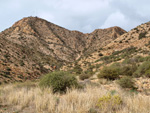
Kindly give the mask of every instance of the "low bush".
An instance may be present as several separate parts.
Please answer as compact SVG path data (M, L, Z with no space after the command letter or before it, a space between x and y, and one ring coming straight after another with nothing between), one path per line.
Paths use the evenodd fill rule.
M104 56L99 59L94 62L97 62L102 61L107 64L109 63L118 61L122 59L131 57L131 55L139 51L136 47L130 46L132 47L129 47L119 51L114 51L111 55L107 56Z
M107 94L109 95L105 95L100 98L99 99L97 104L98 108L103 109L111 109L115 110L116 109L121 105L122 105L123 102L120 96L119 95L115 95Z
M81 74L83 70L82 69L79 65L75 65L75 66L72 71L76 74Z
M150 41L146 44L145 45L145 46L149 46L150 45Z
M99 53L99 56L103 56L103 54L101 53Z
M144 61L150 61L150 56L146 56L145 58L144 56Z
M139 40L146 37L147 32L142 32L144 33L140 33L139 36Z
M130 64L133 63L131 64L135 63L139 63L144 61L145 59L146 61L145 57L139 56L140 55L130 58L124 60L123 63L126 64Z
M83 73L84 74L80 74L79 77L80 80L88 79L91 75Z
M131 60L137 63L145 61L147 58L146 57L138 56L140 55L133 57Z
M135 77L137 77L146 76L147 73L147 75L147 77L150 69L150 61L145 61L147 62L142 63L138 68L133 75Z
M83 73L90 75L93 75L94 74L93 70L96 66L91 65L91 66L88 67L87 70L86 69Z
M145 76L149 78L150 78L150 70L148 70L145 72Z
M121 67L120 68L120 73L121 75L132 76L133 74L137 69L137 65L135 64L133 65L125 65Z
M104 78L108 80L114 80L118 78L119 78L120 70L119 68L114 66L115 67L111 66L109 67L104 67L100 72L98 75L98 78Z
M116 77L115 80L119 75L132 76L135 71L136 71L138 67L136 63L129 64L119 63L114 63L108 67L106 67L100 71L100 72L99 76L98 74L99 78L106 78L107 75L107 77L114 76Z
M69 88L75 87L75 88L79 87L77 80L78 79L74 78L76 77L67 72L59 71L55 71L57 72L53 72L46 75L41 79L39 84L40 86L45 88L46 87L51 87L53 91L53 93L59 92L60 93L65 93L68 87Z
M118 79L118 84L123 88L130 88L135 89L134 82L132 78L128 76L126 76L124 77L119 80Z

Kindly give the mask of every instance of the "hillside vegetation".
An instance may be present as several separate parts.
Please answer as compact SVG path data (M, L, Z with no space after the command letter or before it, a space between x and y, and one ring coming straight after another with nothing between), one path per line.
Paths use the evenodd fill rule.
M0 33L0 76L0 82L4 83L29 80L39 78L43 74L56 70L58 70L63 66L74 62L82 56L88 55L100 48L103 47L110 42L126 32L122 29L118 27L114 27L106 29L98 29L89 34L85 34L77 31L71 31L56 25L45 20L37 17L28 17L22 19L17 22L11 27L7 29ZM6 69L9 68L9 70Z
M71 31L44 20L37 17L27 17L17 22L11 27L0 33L0 113L149 113L150 109L150 22L140 25L128 32L118 27L113 27L106 29L98 29L90 33L85 34L77 31Z

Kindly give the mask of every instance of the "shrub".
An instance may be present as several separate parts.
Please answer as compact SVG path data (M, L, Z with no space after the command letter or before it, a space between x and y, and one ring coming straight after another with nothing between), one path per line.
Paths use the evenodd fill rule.
M150 57L148 56L144 57L137 55L139 56L136 56L132 58L128 59L130 58L125 59L122 63L125 64L131 64L132 63L133 64L142 62L146 61L150 61Z
M121 55L119 55L123 58L128 58L134 53L138 51L136 47L131 46L131 47L123 49L122 51L121 49Z
M120 73L120 69L118 67L114 67L110 66L111 67L104 67L100 72L98 75L98 78L104 78L110 80L114 80L118 78Z
M93 70L89 69L87 69L87 70L82 73L84 73L89 75L93 75L94 74Z
M146 73L149 73L146 71L150 70L150 61L147 61L145 62L138 67L138 68L133 75L136 77L140 77L145 75L146 77Z
M119 41L119 43L122 43L122 41Z
M94 74L93 69L96 67L94 65L90 65L87 70L84 71L85 74L93 75Z
M121 51L115 51L111 54L113 55L117 55L121 53Z
M83 73L84 74L80 74L79 77L80 80L88 79L91 75Z
M88 112L89 113L98 113L98 111L94 108L90 108Z
M121 63L124 64L130 64L131 59L127 58Z
M20 66L24 66L25 65L23 61L21 59L20 64Z
M123 88L130 88L135 89L134 84L134 82L132 78L128 76L126 76L124 77L119 80L118 79L118 84Z
M145 58L144 56L144 61L150 61L150 56L146 56Z
M130 58L129 63L136 63L143 62L144 61L144 57L137 55L139 56L136 56L132 58Z
M76 65L73 70L73 72L75 72L77 74L81 74L83 70L82 69L79 65Z
M104 56L94 62L103 61L105 63L110 63L116 61L118 61L124 58L128 58L134 53L138 51L136 47L131 46L131 47L123 49L124 50L116 51L115 51L111 54L113 55L105 56Z
M139 35L139 40L143 38L145 38L147 33L145 32L141 33Z
M105 61L109 60L110 58L111 60L111 56L105 56L101 58L100 59L100 60Z
M118 71L120 75L132 76L133 74L137 69L137 65L134 63L129 64L119 63L113 63L110 67L116 68Z
M8 66L6 69L7 71L11 71L11 70Z
M146 44L145 45L145 46L149 46L150 45L150 41Z
M77 80L74 76L67 72L59 71L55 71L57 72L53 72L46 75L41 79L39 85L42 87L51 87L53 91L53 93L60 92L58 93L62 93L66 92L67 88L75 87L76 88L79 86L77 82Z
M145 76L150 78L150 70L148 70L145 72Z
M136 64L132 65L126 65L121 67L120 72L121 75L132 76L133 74L137 69L137 68Z
M101 53L99 53L99 56L103 56L103 54Z
M99 99L97 105L100 109L111 109L115 110L118 106L122 104L123 102L120 96L118 95L113 95L107 94L109 95L105 95L100 98Z

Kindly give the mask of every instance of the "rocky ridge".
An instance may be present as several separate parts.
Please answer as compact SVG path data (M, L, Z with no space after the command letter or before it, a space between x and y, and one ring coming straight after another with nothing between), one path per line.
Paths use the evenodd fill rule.
M149 56L150 46L150 22L147 22L147 23L140 25L130 31L126 33L125 33L112 41L110 43L103 47L98 49L98 50L87 56L82 57L78 63L78 65L82 65L80 66L85 70L90 66L101 68L100 66L104 64L106 65L113 62L121 62L126 58L120 55L123 53L124 54L128 52L129 54L126 56L130 57L137 56L139 55L144 57L145 56ZM105 57L108 62L112 57L112 61L105 64L104 59L105 59ZM65 66L64 69L66 68Z
M0 68L0 72L1 82L18 81L29 79L34 79L39 77L43 74L58 69L63 65L79 60L81 57L86 56L92 53L105 46L121 35L127 32L118 27L114 27L106 29L98 29L91 33L84 34L78 31L71 31L49 22L43 19L36 17L28 17L22 19L14 24L13 26L7 29L0 33Z

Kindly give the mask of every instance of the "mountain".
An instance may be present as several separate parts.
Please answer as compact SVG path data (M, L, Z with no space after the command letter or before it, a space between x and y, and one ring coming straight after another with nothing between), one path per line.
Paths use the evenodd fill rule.
M127 32L119 27L113 27L106 29L98 29L90 33L85 34L78 31L71 31L40 18L36 17L28 17L22 19L17 22L11 27L7 29L0 33L0 82L9 82L20 81L28 79L34 79L39 77L43 74L55 70L59 69L61 66L70 64L82 58L83 57L93 53L104 47L120 36Z
M93 70L100 69L102 66L109 65L115 62L121 62L126 59L132 58L138 56L143 56L141 57L149 56L150 54L150 22L146 22L148 23L142 24L140 25L126 33L118 37L109 43L105 46L104 46L98 50L87 56L81 57L77 64L81 66L83 70L87 70L91 68L92 66ZM63 69L67 69L69 67L74 66L74 64L69 64L71 65L65 66L64 65Z

